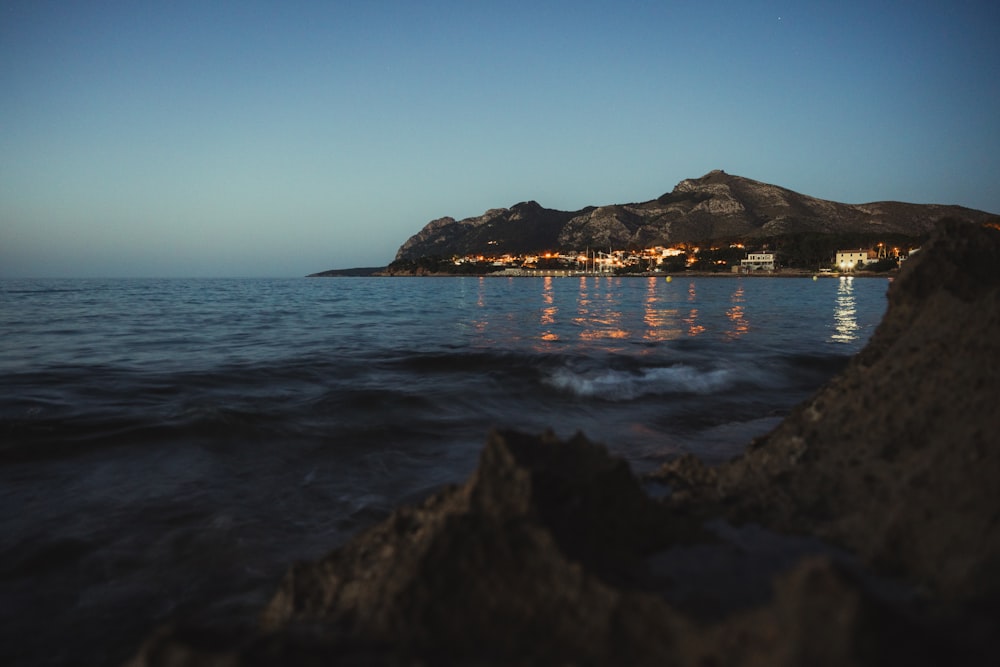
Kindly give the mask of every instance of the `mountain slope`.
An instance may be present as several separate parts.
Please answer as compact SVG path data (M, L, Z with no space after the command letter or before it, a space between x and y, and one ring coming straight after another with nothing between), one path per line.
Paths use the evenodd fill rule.
M894 234L917 235L928 233L938 219L951 216L979 223L994 215L959 206L894 202L847 204L819 199L776 186L715 170L699 178L682 180L672 191L648 202L591 207L570 212L547 209L534 202L520 203L508 209L493 209L477 217L456 220L447 216L430 222L401 246L395 260L415 260L422 257L476 254L530 253L551 250L579 250L589 247L628 248L735 237L753 238L805 232Z

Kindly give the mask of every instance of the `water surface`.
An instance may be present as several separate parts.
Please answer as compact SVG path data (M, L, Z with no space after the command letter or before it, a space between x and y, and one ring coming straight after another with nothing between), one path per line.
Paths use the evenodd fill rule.
M263 602L290 561L318 557L403 502L415 502L443 484L461 482L472 470L489 428L552 429L565 438L580 430L625 457L639 473L685 451L715 462L737 454L845 364L865 343L884 311L887 282L879 279L677 278L467 278L252 280L97 280L5 281L0 284L0 532L0 659L6 664L95 664L120 662L153 625L180 614L249 615Z

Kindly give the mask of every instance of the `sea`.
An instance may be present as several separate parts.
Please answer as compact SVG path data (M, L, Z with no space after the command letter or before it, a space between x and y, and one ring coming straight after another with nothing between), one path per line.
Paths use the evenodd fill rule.
M291 563L320 557L403 504L414 504L445 485L463 482L473 469L491 428L572 436L579 431L628 461L638 476L685 452L715 463L737 455L837 372L867 341L886 309L886 278L666 277L568 277L0 280L0 665L120 665L157 626L180 619L251 622Z

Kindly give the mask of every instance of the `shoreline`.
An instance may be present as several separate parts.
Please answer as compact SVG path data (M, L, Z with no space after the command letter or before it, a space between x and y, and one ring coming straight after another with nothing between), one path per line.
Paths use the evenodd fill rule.
M603 272L589 272L565 270L520 270L513 272L473 273L468 274L448 273L375 273L368 276L326 276L316 275L306 276L323 278L336 277L423 278L539 278L547 277L564 278L594 277L601 278L668 278L673 279L696 278L751 278L755 279L778 278L814 278L818 279L839 278L885 278L892 279L899 273L899 269L880 273L859 271L855 272L826 272L799 270L789 270L770 272L738 273L710 272L683 272L677 273L653 272L618 274Z

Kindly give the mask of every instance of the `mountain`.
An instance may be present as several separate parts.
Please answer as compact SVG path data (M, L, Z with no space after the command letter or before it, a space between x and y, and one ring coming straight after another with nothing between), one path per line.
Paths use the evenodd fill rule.
M785 188L714 170L700 178L682 180L672 191L648 202L590 207L571 212L547 209L533 201L520 203L510 208L491 209L480 216L459 220L449 217L433 220L399 248L395 261L469 254L518 254L555 250L580 250L590 247L636 248L726 238L764 238L806 232L922 235L929 232L937 221L948 216L979 223L996 215L954 205L916 204L888 201L863 204L844 204L804 195Z

